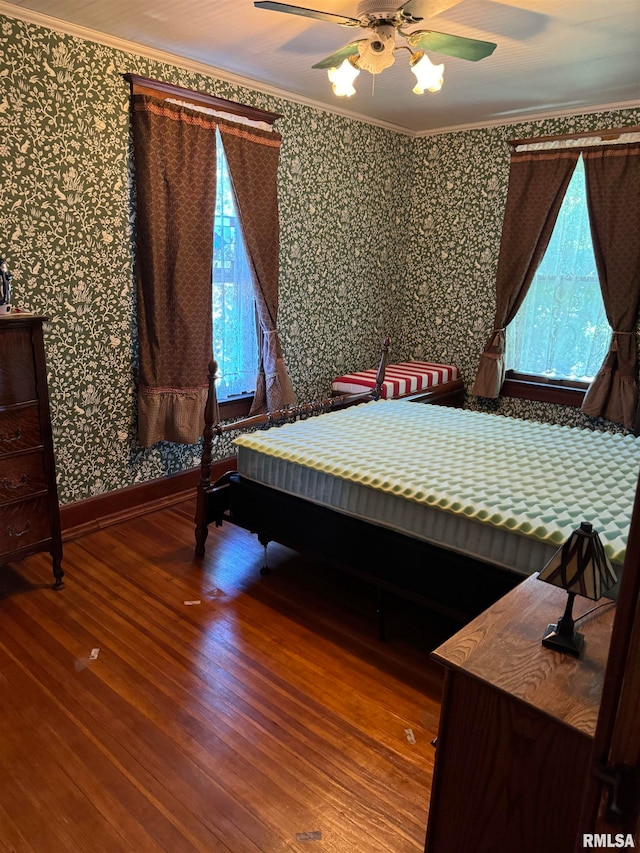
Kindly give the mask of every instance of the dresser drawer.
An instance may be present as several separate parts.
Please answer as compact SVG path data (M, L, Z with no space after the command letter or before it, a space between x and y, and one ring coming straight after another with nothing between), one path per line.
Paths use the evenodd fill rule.
M62 547L47 380L43 327L48 318L28 313L0 314L0 565L20 560L37 551L48 551L51 555L55 589L63 588Z
M11 408L0 412L0 457L23 450L39 447L42 443L38 407L34 406Z
M14 501L47 490L47 482L44 467L43 454L40 450L14 456L0 457L0 505L10 501Z
M14 327L9 329L10 333L0 335L0 405L7 405L34 400L38 398L35 368L34 348L31 329L28 325L21 327Z
M50 538L49 513L47 495L38 498L30 499L16 503L3 506L0 515L0 563L3 556L19 549Z

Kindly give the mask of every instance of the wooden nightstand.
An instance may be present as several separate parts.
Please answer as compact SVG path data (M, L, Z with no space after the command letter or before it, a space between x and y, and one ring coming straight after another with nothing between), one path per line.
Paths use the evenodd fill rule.
M567 594L532 576L433 652L433 657L446 667L445 682L425 850L429 853L491 853L504 850L520 853L569 853L573 850L597 719L615 609L610 603L578 622L577 628L586 636L582 660L541 647L542 632L563 613ZM578 596L574 610L576 619L596 604Z
M54 589L63 587L62 545L42 327L45 317L18 313L0 316L0 565L18 560L36 551L50 551L53 561Z

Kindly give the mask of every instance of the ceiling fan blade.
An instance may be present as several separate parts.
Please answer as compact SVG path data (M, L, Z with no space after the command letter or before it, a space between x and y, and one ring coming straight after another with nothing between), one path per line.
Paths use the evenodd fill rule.
M473 61L478 61L492 54L496 47L494 43L426 30L418 30L406 36L409 45L420 50L439 53Z
M259 0L259 2L254 2L254 7L256 8L282 12L312 18L350 27L361 26L361 22L357 19L327 12L309 9L277 2L273 2L273 0Z
M337 68L346 59L350 56L359 54L358 45L360 41L367 41L367 39L360 39L346 45L334 53L312 66L313 69L322 69Z

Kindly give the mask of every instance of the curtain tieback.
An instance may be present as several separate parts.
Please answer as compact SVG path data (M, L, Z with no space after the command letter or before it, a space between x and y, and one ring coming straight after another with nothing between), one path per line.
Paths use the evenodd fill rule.
M613 330L612 341L610 351L615 352L618 350L618 344L617 340L619 336L633 336L638 333L635 331L619 331Z
M505 328L500 328L498 329L493 329L489 336L484 350L488 350L492 349L497 351L499 350L500 336L505 333Z

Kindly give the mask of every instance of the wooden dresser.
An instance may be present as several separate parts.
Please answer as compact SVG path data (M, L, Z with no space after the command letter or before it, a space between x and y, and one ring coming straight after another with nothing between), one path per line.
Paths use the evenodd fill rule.
M53 561L54 589L63 588L62 544L43 340L43 323L48 318L27 314L0 315L0 565L19 560L36 551L50 551Z
M540 642L548 623L556 622L565 609L566 593L533 577L526 580L437 649L432 656L446 667L445 683L425 850L429 853L493 853L500 850L521 853L572 853L575 841L597 719L615 610L611 602L577 622L576 629L586 636L582 660L543 647ZM577 596L574 609L575 619L595 606L594 602Z

